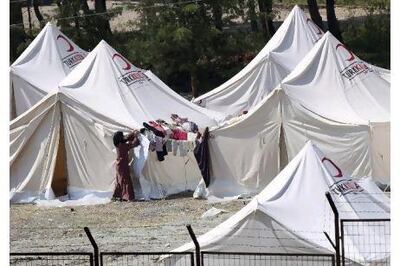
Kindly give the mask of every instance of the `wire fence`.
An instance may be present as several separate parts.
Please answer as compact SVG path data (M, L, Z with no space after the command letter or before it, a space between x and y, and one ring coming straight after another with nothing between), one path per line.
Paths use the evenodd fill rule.
M163 265L186 266L194 266L194 253L190 252L100 252L100 266L117 266L140 265Z
M389 217L390 211L390 199L379 194L367 197L361 193L354 195L336 196L332 197L327 193L328 202L326 208L333 208L324 212L326 217L320 221L325 231L291 230L277 222L268 227L263 223L264 215L259 213L253 217L254 221L249 227L233 228L240 230L241 234L227 233L226 238L230 240L221 245L221 252L203 251L191 227L187 224L187 229L195 247L192 252L180 253L169 252L171 245L178 246L187 242L188 235L183 228L183 224L161 224L145 226L125 226L115 231L115 227L94 227L100 248L97 245L88 228L84 228L93 249L93 253L78 253L90 247L80 228L74 227L70 228L68 225L43 227L34 234L33 242L38 253L10 253L10 265L17 265L169 265L222 265L284 265L390 265L390 219L380 217ZM16 233L11 240L15 239L15 245L10 247L15 250L32 251L21 239L33 228L22 226L12 228ZM336 249L334 254L326 254L326 249L318 248L318 243L328 242ZM46 251L60 250L59 244L64 244L71 253L50 253ZM374 219L345 219L348 217L374 217ZM210 228L200 226L202 232L207 232ZM298 253L274 253L272 252L293 251ZM38 240L46 236L46 242ZM138 243L133 250L132 243ZM46 244L39 248L38 243ZM254 253L244 253L245 250ZM316 243L308 246L307 243ZM100 253L99 250L108 250ZM352 212L351 216L346 214Z
M10 265L21 266L26 266L47 265L52 266L64 265L66 266L71 265L94 266L94 260L93 253L88 253L78 252L79 253L60 252L56 253L52 252L45 252L41 253L10 253Z
M244 266L256 266L260 265L267 266L279 265L284 266L294 265L301 266L334 266L334 255L326 254L307 254L273 253L251 253L229 252L202 252L201 255L202 266L209 266L214 265L225 266L237 265Z
M378 265L382 266L386 265L390 265L390 239L391 235L390 226L390 219L342 219L340 222L341 231L342 249L341 253L343 265L351 265L355 262L358 262L364 265Z

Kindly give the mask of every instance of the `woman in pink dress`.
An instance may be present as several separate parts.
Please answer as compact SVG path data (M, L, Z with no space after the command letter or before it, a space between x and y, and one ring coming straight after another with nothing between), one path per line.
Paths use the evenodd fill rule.
M134 201L134 193L132 181L130 176L129 161L129 151L140 144L138 137L138 131L134 131L125 138L122 132L118 130L113 137L113 141L117 151L116 168L116 182L113 195L113 200L128 201Z

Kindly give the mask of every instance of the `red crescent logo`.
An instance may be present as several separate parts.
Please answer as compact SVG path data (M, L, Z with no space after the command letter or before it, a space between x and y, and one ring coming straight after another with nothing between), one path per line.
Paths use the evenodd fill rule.
M319 26L315 24L311 19L307 18L307 20L306 20L310 27L314 29L318 35L322 35L323 34L322 30L318 27Z
M67 38L62 35L58 35L57 38L57 40L62 39L66 42L69 47L66 51L68 52L72 52L74 49L73 45L71 44Z
M126 66L121 68L124 70L129 70L131 67L130 63L122 56L121 55L116 53L117 54L114 54L112 58L115 62L114 58L115 60L116 57L119 58L124 62Z
M347 51L349 53L350 57L345 60L347 61L351 61L355 59L355 56L354 55L344 44L340 43L338 45L337 43L336 50L340 47L341 47Z
M333 161L326 157L323 157L322 160L322 164L324 161L328 161L332 166L334 166L337 171L337 174L333 177L343 177L342 171L341 170Z

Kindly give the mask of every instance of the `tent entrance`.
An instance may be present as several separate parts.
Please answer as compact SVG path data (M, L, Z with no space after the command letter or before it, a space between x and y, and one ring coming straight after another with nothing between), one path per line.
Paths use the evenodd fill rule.
M66 158L66 150L65 145L63 120L61 116L60 125L60 134L57 152L55 168L53 176L52 181L51 187L55 196L58 197L63 196L68 194L67 188L68 184L68 172Z

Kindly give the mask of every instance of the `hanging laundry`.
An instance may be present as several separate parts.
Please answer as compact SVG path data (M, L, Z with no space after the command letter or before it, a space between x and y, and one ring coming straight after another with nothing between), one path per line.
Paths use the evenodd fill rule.
M173 131L173 135L171 137L176 140L187 140L187 132L184 131L178 128L171 130Z
M157 136L161 137L165 137L165 132L164 134L163 130L161 131L150 125L145 122L143 122L143 126L147 129L151 131Z
M209 166L210 168L209 153L208 141L209 137L209 130L207 126L202 136L194 150L194 154L200 170L207 188L210 183L210 173Z

